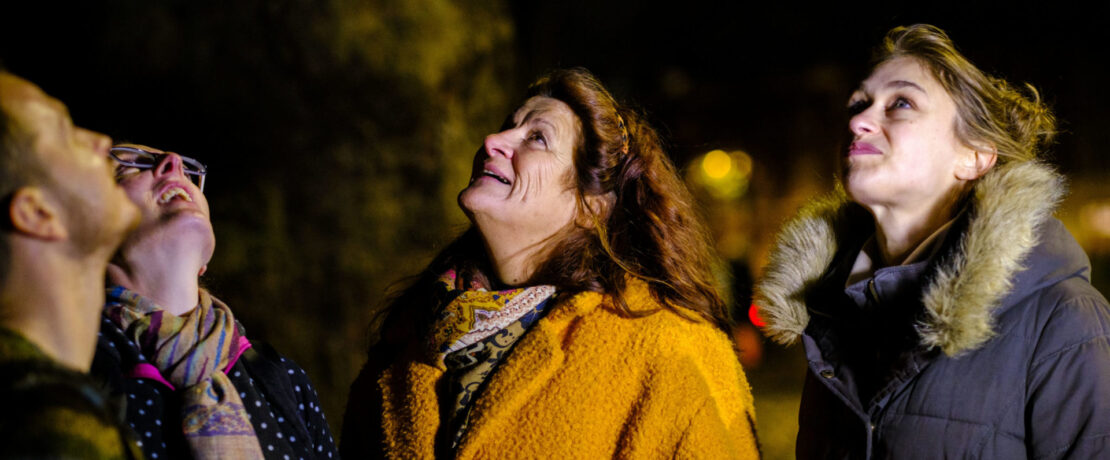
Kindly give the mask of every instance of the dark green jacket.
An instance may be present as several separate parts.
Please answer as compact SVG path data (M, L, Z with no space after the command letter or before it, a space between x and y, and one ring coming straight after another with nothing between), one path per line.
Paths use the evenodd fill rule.
M0 408L0 458L133 459L141 458L141 454L122 427L117 414L112 412L103 394L92 384L87 375L65 369L16 332L0 327Z

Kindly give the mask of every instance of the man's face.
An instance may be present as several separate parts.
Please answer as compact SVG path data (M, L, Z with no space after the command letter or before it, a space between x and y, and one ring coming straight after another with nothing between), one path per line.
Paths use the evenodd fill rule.
M47 95L35 85L11 74L0 73L0 105L11 121L29 140L30 149L26 154L35 156L47 176L43 184L32 184L42 189L46 198L56 205L74 250L80 255L95 252L113 252L125 235L138 221L138 210L115 183L113 173L114 164L107 154L112 142L107 136L74 126L66 108L61 102Z

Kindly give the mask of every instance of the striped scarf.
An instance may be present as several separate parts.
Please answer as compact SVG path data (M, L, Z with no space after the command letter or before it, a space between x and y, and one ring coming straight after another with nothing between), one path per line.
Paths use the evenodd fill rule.
M195 459L233 458L263 459L260 446L239 394L225 373L228 365L237 355L240 333L230 308L203 289L199 291L200 304L182 317L169 314L152 301L122 287L108 288L106 314L139 347L142 352L179 391L182 398L182 429Z

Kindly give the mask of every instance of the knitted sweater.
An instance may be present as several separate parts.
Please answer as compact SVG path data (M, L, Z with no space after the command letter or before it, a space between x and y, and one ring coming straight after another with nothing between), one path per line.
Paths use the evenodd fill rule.
M71 459L140 459L142 454L123 428L120 418L107 398L87 375L65 368L17 332L0 327L0 406L4 407L0 422L0 459L60 458Z
M597 293L582 293L555 308L532 327L490 377L473 406L471 424L456 453L458 458L757 458L753 404L749 386L727 335L708 323L686 319L666 310L635 319L618 313L609 298ZM419 343L410 339L406 345L383 343L376 347L352 388L344 429L342 452L349 457L432 458L441 418L436 386L444 373L416 356ZM630 283L625 301L637 311L659 307L644 283Z

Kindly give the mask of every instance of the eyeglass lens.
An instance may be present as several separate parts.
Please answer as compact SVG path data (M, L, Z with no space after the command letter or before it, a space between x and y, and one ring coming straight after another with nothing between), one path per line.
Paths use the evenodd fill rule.
M163 155L138 149L117 147L110 150L111 155L119 162L126 166L142 169L150 169L156 166L161 160ZM192 182L198 185L202 184L206 169L201 163L192 158L178 155L181 159L186 174Z

